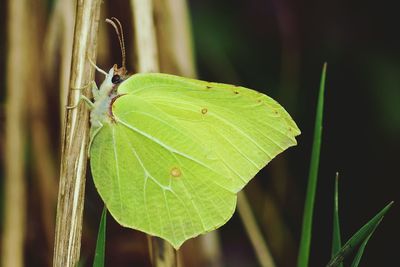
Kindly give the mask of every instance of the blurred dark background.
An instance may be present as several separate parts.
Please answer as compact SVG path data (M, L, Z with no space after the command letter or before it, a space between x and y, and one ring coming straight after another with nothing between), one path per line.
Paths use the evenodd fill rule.
M228 82L239 82L244 85L265 92L283 104L293 116L302 131L298 145L282 155L288 161L287 166L291 178L290 182L298 196L287 196L288 201L298 201L297 207L302 209L307 181L316 101L322 63L328 62L323 136L318 187L317 192L310 266L325 266L330 256L334 175L336 171L340 171L339 200L343 241L347 239L389 201L394 200L395 204L368 244L361 266L396 266L397 241L399 237L399 175L397 170L400 150L400 39L398 35L399 18L397 14L394 1L375 2L371 1L312 1L274 0L270 1L256 0L243 1L233 0L227 1L191 0L191 7L200 78ZM301 211L285 211L286 214L293 214L289 225L297 243L300 235ZM269 167L254 180L267 187L270 174ZM225 250L233 264L241 254ZM230 222L222 231L222 236L229 231L232 226ZM243 251L239 240L231 248Z
M313 134L313 127L319 82L323 62L328 63L325 103L324 128L316 202L310 266L323 266L329 261L332 225L333 191L335 172L340 171L339 199L342 239L346 240L391 200L396 202L369 242L360 266L397 266L397 241L400 237L399 222L400 185L398 172L400 145L400 40L398 32L399 18L395 1L354 1L234 0L189 0L198 73L199 79L238 84L264 92L278 101L288 110L302 131L298 144L281 155L263 170L246 188L252 206L269 245L274 248L279 266L294 266L296 261ZM258 266L257 260L238 215L236 215L220 230L225 266ZM144 236L121 229L109 219L108 266L122 266L115 263L126 262L130 256L142 256L142 260L133 261L138 267L148 263L147 248L140 248L140 242L146 242ZM91 179L88 180L82 257L91 262L101 205ZM38 204L35 197L31 196L29 219L31 231L27 239L27 266L41 266L43 253L38 247L42 233L34 211ZM6 42L6 0L0 2L0 48L1 126L4 121ZM124 0L105 4L108 8L106 15L119 17L125 25L129 25L129 16L124 14ZM107 64L120 62L118 45L115 36L110 34L111 62L103 60ZM59 130L58 113L49 115L54 130L53 143L59 143ZM120 242L117 235L141 240L132 247ZM270 225L270 217L276 216L275 209L284 224ZM1 150L4 151L4 127L1 127ZM48 101L48 105L57 110L58 102ZM283 233L282 239L270 238L277 232ZM130 36L129 27L125 27L129 43ZM49 0L48 13L53 5ZM100 27L110 27L104 23L100 23ZM3 170L0 177L0 183L4 176ZM6 155L2 154L3 163Z

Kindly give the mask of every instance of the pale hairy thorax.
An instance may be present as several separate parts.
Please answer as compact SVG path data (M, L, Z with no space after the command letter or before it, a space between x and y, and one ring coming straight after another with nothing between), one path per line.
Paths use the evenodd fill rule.
M122 82L128 78L126 67L126 56L124 40L122 26L119 20L113 17L110 19L106 19L106 22L113 26L117 34L119 40L121 51L122 61L122 65L119 69L115 63L108 73L102 70L93 63L94 67L101 73L105 74L105 78L100 87L99 90L94 82L92 90L94 101L90 116L91 128L96 131L106 122L112 122L112 112L111 107L113 102L118 96L117 88ZM92 138L94 137L92 134Z

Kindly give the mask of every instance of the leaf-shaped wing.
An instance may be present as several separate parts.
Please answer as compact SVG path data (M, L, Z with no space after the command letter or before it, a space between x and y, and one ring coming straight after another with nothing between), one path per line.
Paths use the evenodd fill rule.
M216 228L225 223L233 214L236 202L236 194L231 191L232 178L228 170L206 150L198 144L192 135L162 113L137 97L128 95L120 98L114 109L116 122L104 125L93 141L91 152L91 167L96 187L110 212L117 221L122 225L143 231L152 235L159 236L167 240L177 249L185 240Z
M133 76L121 84L118 89L119 94L124 94L113 103L112 110L114 122L105 124L94 138L91 149L91 167L96 187L110 212L119 224L167 239L176 249L187 239L212 230L222 225L232 216L236 203L236 193L262 168L273 158L288 147L296 144L295 136L300 133L296 125L287 113L277 102L262 94L246 88L214 83L210 83L164 74L140 74Z
M138 74L129 79L121 85L118 92L134 95L161 110L167 115L176 119L181 126L189 130L203 146L213 151L215 156L230 170L234 180L232 189L236 192L242 189L250 179L274 157L289 147L297 144L295 137L301 132L284 108L271 98L256 91L242 87L201 81L164 74Z

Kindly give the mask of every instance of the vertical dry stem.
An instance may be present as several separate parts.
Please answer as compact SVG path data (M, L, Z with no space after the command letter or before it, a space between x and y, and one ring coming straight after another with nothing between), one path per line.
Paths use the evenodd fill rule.
M8 3L8 41L7 86L6 125L6 132L5 181L4 190L5 196L3 237L2 238L1 265L20 267L24 266L23 251L25 232L26 206L25 169L25 160L24 153L26 126L25 122L26 116L26 90L29 84L28 76L29 74L25 64L29 41L27 34L26 34L29 29L27 16L28 16L29 1L21 0L15 0Z
M61 160L60 180L57 210L55 240L53 266L68 267L75 267L79 261L82 226L82 219L84 199L85 179L87 159L87 147L89 139L88 111L84 104L80 104L78 107L67 111L64 126ZM97 40L97 34L101 0L78 0L77 2L71 74L70 79L70 87L81 88L87 85L93 80L94 72L93 68L89 64L88 57L94 59L96 54ZM82 90L69 90L67 105L72 106L78 102Z
M134 26L135 30L135 40L137 55L137 70L140 72L155 72L159 71L158 53L156 37L156 32L153 19L153 0L131 0L131 4L133 11ZM152 264L157 267L172 267L177 266L177 259L176 252L172 246L167 242L156 237L149 237L149 247Z
M75 13L76 5L75 1L67 0L58 0L55 4L49 19L48 25L44 39L44 59L44 69L43 71L46 76L46 81L52 81L53 77L57 68L56 64L60 64L59 71L60 118L63 123L65 116L65 108L67 101L69 88L72 52L74 32ZM59 63L57 56L59 52L62 55ZM63 133L63 129L61 129L61 133Z
M274 267L275 265L272 257L268 247L266 243L262 238L262 234L258 227L255 219L245 194L243 191L238 193L238 201L237 206L239 214L242 220L248 234L261 266L266 267Z
M157 35L157 39L159 46L160 67L162 72L180 75L193 78L196 77L196 70L194 60L193 46L188 8L186 0L154 0L155 13L157 25L156 24Z
M135 41L137 57L137 68L138 72L158 72L159 70L158 53L156 37L156 33L154 25L153 16L153 0L131 0L131 5L133 10L133 14L135 33Z
M62 17L62 33L61 54L61 58L60 79L59 83L60 89L60 108L61 106L60 114L61 120L64 121L65 117L65 107L68 96L69 82L71 66L71 61L73 41L74 32L73 31L73 26L75 21L75 17L74 10L75 6L74 1L68 0L59 0L60 2L59 13Z
M32 143L32 150L35 174L34 178L34 182L38 184L39 191L40 209L45 235L47 262L51 262L51 251L53 246L55 218L54 214L56 201L56 176L57 178L55 163L51 144L50 131L49 126L46 120L46 97L44 83L44 77L43 64L37 64L41 61L44 21L42 21L44 8L41 1L33 1L31 4L31 11L29 14L30 28L29 33L30 47L25 64L29 70L29 78L30 84L28 92L29 98L28 104L29 108L29 122L31 127Z

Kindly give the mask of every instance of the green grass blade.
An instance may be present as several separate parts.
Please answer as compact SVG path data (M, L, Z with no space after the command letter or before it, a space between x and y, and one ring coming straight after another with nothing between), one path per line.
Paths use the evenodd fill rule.
M376 229L378 225L379 225L383 218L381 218L381 220L377 223L375 227L372 231L362 243L356 255L353 260L351 267L358 267L358 266L360 262L366 246L369 240Z
M337 253L340 249L342 245L341 244L340 224L339 217L338 191L338 187L339 173L336 173L335 182L334 200L333 219L333 225L332 244L332 248L331 257L332 257L337 254ZM338 267L343 267L343 264L339 264Z
M100 221L98 233L96 245L95 255L93 263L93 267L104 267L105 252L106 232L106 222L107 208L105 207L104 206Z
M394 202L391 202L385 207L367 223L354 234L338 252L331 260L327 265L327 267L332 267L339 266L339 264L361 244L361 243L370 238L370 237L377 227L383 218L383 217L390 208ZM362 248L361 255L364 249ZM366 243L364 246L365 247Z
M314 136L311 159L308 181L307 191L304 210L303 219L301 239L299 252L297 264L298 267L307 267L308 265L310 251L312 228L312 221L317 181L320 153L322 129L323 110L324 100L324 92L325 88L326 72L327 64L325 63L323 67L320 84L317 108L314 132Z

